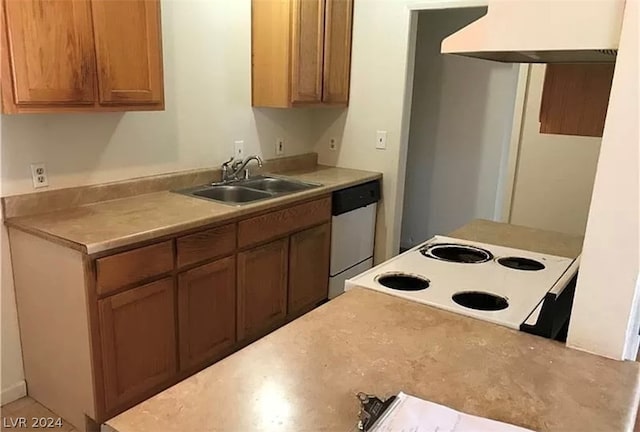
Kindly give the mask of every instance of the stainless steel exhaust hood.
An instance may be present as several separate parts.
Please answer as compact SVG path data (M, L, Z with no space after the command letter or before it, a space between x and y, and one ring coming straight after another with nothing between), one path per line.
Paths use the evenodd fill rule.
M440 52L511 63L606 63L615 62L619 40L625 0L489 0L488 10L487 14L443 40Z

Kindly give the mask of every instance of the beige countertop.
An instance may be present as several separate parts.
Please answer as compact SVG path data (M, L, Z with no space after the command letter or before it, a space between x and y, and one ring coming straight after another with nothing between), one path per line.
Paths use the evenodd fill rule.
M299 180L322 184L317 188L241 206L233 206L165 191L151 193L76 207L38 215L11 218L4 221L7 225L37 235L90 254L101 252L206 225L232 219L297 201L323 195L336 190L380 178L382 174L350 169L320 166L310 170L290 172L279 174Z
M581 254L584 236L573 235L521 226L495 222L481 219L477 219L448 234L452 237L502 246L526 250L563 257L574 258Z
M386 397L401 391L472 414L486 417L541 431L631 431L639 399L640 363L619 362L570 349L559 343L380 293L356 288L169 389L108 421L107 426L118 432L293 431L351 431L356 424L358 405L355 394L362 391Z

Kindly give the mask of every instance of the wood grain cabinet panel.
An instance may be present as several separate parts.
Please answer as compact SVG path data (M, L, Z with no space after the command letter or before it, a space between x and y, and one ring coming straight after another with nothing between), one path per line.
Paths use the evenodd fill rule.
M325 0L293 0L292 40L293 53L292 60L292 93L291 100L292 104L315 102L321 102L322 96L324 41L324 18Z
M324 64L322 101L331 104L347 104L349 99L351 56L353 8L353 0L326 0L326 18L324 48Z
M128 285L136 283L157 275L170 272L174 266L173 242L170 240L97 259L96 264L97 291L99 295L103 295Z
M177 261L179 267L230 254L236 249L236 224L228 224L222 226L216 227L178 238L176 242L177 244Z
M614 70L614 64L549 64L546 68L540 115L540 133L598 137L602 137L605 123Z
M283 108L301 106L330 105L347 106L350 81L353 0L252 0L252 106Z
M236 266L235 257L228 257L196 268L180 274L178 280L178 311L180 350L180 370L187 370L208 363L226 352L236 342L236 282L235 278Z
M275 211L241 221L238 223L238 247L244 247L255 244L285 235L329 220L331 216L331 197L326 197L320 199L288 207L284 209Z
M170 277L98 301L100 331L102 346L102 362L104 370L104 389L106 412L111 412L121 406L136 400L172 379L177 372L175 321L174 283Z
M272 211L245 216L237 222L167 235L168 239L123 251L113 250L90 255L9 227L14 262L16 289L21 315L44 317L39 320L28 320L27 333L22 334L25 348L25 364L42 363L42 351L51 357L43 373L31 368L27 375L33 393L84 431L84 421L92 428L126 410L311 309L327 297L330 251L331 195L327 195L307 201L296 201ZM236 244L239 231L244 240L240 250ZM69 383L68 388L60 388L61 380Z
M159 0L3 0L0 10L1 34L0 58L1 62L2 112L10 114L21 113L164 110L163 73Z
M101 104L164 104L161 44L160 15L159 0L93 0L93 14L98 72L99 95Z
M91 8L88 0L5 0L4 4L7 24L8 54L11 59L11 76L4 76L3 80L12 79L14 102L17 105L42 104L93 104L95 97L95 64L91 18ZM11 87L4 85L3 92L11 93Z
M292 235L290 241L290 253L288 308L288 314L294 315L307 310L328 297L329 268L330 262L331 232L330 224L327 223Z
M238 254L238 273L237 277L238 285L238 340L250 339L261 335L283 322L286 316L287 294L288 248L289 238L284 238Z

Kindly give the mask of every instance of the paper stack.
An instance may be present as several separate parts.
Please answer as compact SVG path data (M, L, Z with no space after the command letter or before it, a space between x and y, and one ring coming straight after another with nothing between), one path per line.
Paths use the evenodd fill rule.
M453 409L400 392L396 399L376 422L369 432L532 432L531 430L493 420L462 413Z

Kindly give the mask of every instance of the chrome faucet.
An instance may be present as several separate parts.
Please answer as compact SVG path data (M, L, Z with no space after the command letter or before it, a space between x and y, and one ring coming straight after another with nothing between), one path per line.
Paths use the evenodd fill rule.
M257 161L259 167L263 167L263 161L259 156L255 155L251 155L243 160L235 160L232 158L224 163L222 165L222 178L223 182L227 182L239 180L238 175L240 172L244 170L243 178L248 179L250 175L247 165L253 160Z

